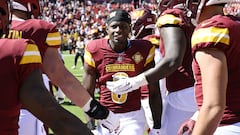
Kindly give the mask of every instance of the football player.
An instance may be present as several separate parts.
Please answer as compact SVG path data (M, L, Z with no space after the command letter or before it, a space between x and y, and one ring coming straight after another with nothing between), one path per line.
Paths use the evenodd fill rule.
M240 103L239 92L240 84L235 82L240 82L240 64L237 62L240 57L240 44L239 40L240 30L240 0L198 0L190 3L189 6L192 11L196 13L194 18L198 24L192 36L192 41L193 67L194 74L196 79L195 90L196 99L198 106L199 113L196 119L196 122L194 127L190 124L180 130L179 134L183 134L184 129L188 129L193 130L192 134L217 135L240 135L240 119L239 115L240 111L240 106L236 103Z
M131 39L144 39L150 41L155 47L155 54L154 59L155 63L158 63L161 58L160 49L159 51L160 40L160 36L156 34L155 33L156 29L155 28L156 24L157 14L149 9L145 8L139 8L137 9L132 11L130 15L131 15L132 23L132 34ZM140 87L141 91L141 104L144 110L146 119L146 128L147 130L152 129L153 125L152 113L149 104L149 92L147 86L147 85ZM164 91L165 89L161 86L165 86L164 85L162 80L160 84L162 92L161 95L164 95ZM165 97L161 98L163 99ZM164 101L163 100L159 100L162 101Z
M1 104L0 103L1 110L0 114L1 119L0 134L3 135L18 135L18 123L19 113L22 105L37 117L49 125L54 132L59 135L92 135L89 129L75 116L61 107L49 93L43 83L41 72L40 68L42 59L39 52L37 47L31 40L25 39L0 39L0 64L1 68L0 73L1 96L0 94ZM10 5L8 0L1 0L0 3L0 35L8 34L10 19Z
M52 83L56 85L61 88L68 98L75 104L82 108L89 116L100 120L105 126L111 132L116 129L119 125L118 119L113 116L114 114L101 105L88 94L88 93L83 87L78 79L68 71L64 65L58 52L61 42L60 34L56 26L51 23L41 20L32 18L38 18L40 14L40 6L38 0L14 0L12 6L13 8L12 13L13 19L11 25L11 29L7 37L8 38L20 39L21 38L30 39L34 41L38 47L41 54L43 60L42 65L42 71L48 76ZM32 123L33 128L28 127L21 130L21 126L26 125L25 121L24 124L20 124L20 134L23 130L23 135L25 135L29 132L31 134L37 130ZM21 115L20 120L26 116L30 116L35 122L35 118L31 117L29 113L23 110L23 113L26 113L26 115Z
M161 134L168 135L176 135L180 124L191 117L197 109L197 107L194 96L194 79L191 65L192 63L191 44L190 42L192 33L194 29L194 26L191 22L191 11L186 8L187 4L185 0L162 0L159 4L159 9L161 13L157 20L157 26L159 30L161 42L160 48L162 59L156 64L154 68L150 69L139 75L135 77L120 80L117 82L109 82L108 88L114 92L121 94L131 91L143 85L150 84L164 78L166 79L166 85L167 91L166 100L167 104L164 104L163 108L165 108L162 117L162 123Z
M145 130L144 128L145 124L145 118L144 111L141 106L141 93L140 89L130 92L122 94L117 94L107 89L106 84L107 81L116 81L121 78L125 78L137 75L150 68L154 67L154 54L155 48L149 41L145 40L130 40L129 35L131 31L131 18L127 11L118 9L118 10L111 10L106 21L107 25L106 29L108 34L108 38L103 38L94 40L89 43L86 47L84 58L85 58L85 62L84 66L85 71L83 77L83 83L89 92L93 95L95 88L96 80L98 80L98 84L100 89L100 103L116 114L120 119L119 135L143 135ZM149 85L149 92L150 96L149 100L153 118L153 128L156 129L160 129L161 125L161 108L160 101L161 97L158 83L154 83L151 85ZM101 130L101 127L96 130L102 135L108 135L105 130ZM154 135L153 131L149 134ZM159 131L157 130L155 134Z

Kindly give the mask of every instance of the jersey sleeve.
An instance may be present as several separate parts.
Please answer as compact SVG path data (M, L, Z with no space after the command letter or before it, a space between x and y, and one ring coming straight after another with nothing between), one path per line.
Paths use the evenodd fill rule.
M29 43L28 43L22 56L19 62L18 75L19 73L20 80L20 84L23 83L23 82L26 78L32 71L36 69L40 69L40 68L42 61L40 53L37 46L35 44Z
M180 11L181 10L175 9L170 9L172 10L167 10L164 12L162 14L157 20L157 23L156 23L159 28L165 25L182 25L184 20L183 19L182 15Z
M230 40L229 29L225 27L219 27L215 25L208 25L210 26L201 27L201 26L197 28L196 29L193 34L192 37L191 41L193 50L193 54L195 53L197 49L202 48L216 48L221 50L224 51L229 48L230 44Z
M46 43L49 45L47 46L54 47L59 47L61 44L61 37L60 33L56 27L55 25L51 24L49 24L48 28L49 26L49 31L46 38Z
M61 43L61 36L59 32L55 30L56 31L50 31L47 35L46 42L49 46L54 47L52 46L56 47L60 47L59 46Z
M84 60L87 65L93 68L96 68L95 62L93 58L92 54L94 51L96 47L96 45L94 41L90 42L88 42L90 43L86 46L84 54Z

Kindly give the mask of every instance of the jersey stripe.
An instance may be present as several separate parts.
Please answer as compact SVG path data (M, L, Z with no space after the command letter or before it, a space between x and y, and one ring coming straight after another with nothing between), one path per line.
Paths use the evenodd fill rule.
M144 65L145 66L150 63L154 60L155 52L155 46L154 46L150 49L149 54Z
M153 44L159 46L160 46L160 40L156 38L149 38L149 41Z
M167 24L179 24L183 21L181 19L171 14L166 14L162 16L160 16L157 20L157 27L160 27Z
M91 53L89 53L85 48L84 58L85 62L89 65L95 68L95 66L96 68L95 63L92 57Z
M221 43L228 45L230 44L230 41L229 30L226 28L208 27L210 28L204 28L196 30L193 34L192 39L192 47L196 45L197 44L204 42L207 43L205 42Z
M24 64L37 63L41 63L42 61L40 53L36 45L32 44L28 44L26 47L25 51L20 62L20 64Z
M52 33L48 33L46 41L49 46L57 46L61 44L61 37L59 32L56 32Z

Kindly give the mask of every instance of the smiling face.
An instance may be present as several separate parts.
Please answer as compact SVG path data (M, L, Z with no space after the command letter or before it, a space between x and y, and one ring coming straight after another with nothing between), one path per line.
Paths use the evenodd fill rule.
M1 0L0 3L0 36L4 35L2 34L6 34L8 33L10 20L9 19L10 13L9 9L9 5L8 0Z
M110 23L107 27L107 32L109 36L110 44L113 45L124 45L126 44L127 46L127 42L131 28L130 24L124 21L114 21Z

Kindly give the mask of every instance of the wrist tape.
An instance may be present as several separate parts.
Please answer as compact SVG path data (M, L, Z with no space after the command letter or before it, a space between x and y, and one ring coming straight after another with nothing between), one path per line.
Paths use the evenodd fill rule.
M109 113L109 110L107 109L103 106L97 101L96 100L91 98L89 101L89 102L86 103L86 105L84 105L83 109L87 115L95 119L106 119ZM86 109L87 108L89 109Z

